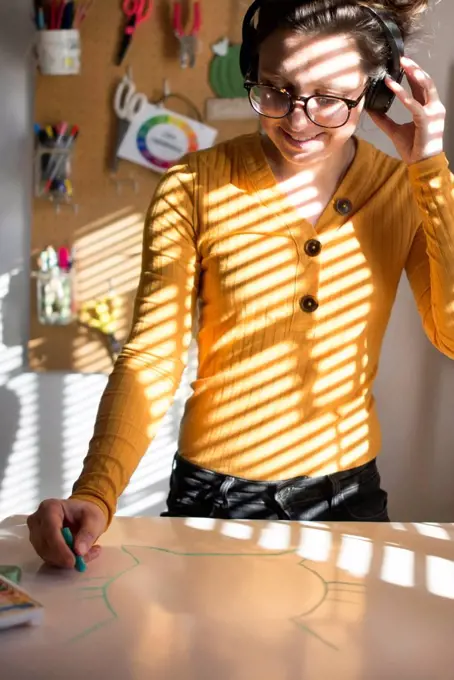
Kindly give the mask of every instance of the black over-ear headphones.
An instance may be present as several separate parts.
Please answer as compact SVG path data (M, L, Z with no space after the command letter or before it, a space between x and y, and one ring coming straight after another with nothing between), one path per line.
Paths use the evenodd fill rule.
M258 69L257 36L257 30L254 24L254 19L257 13L269 0L255 0L246 12L243 22L242 35L242 45L240 55L240 66L242 73L245 78L252 75L256 77ZM387 39L390 50L390 56L386 68L387 73L395 80L400 83L403 77L403 70L400 63L400 59L404 54L404 43L402 35L398 27L389 14L379 11L359 2L361 6L374 16L380 24ZM367 110L385 114L390 108L395 98L395 94L385 85L384 78L377 78L370 83L366 96L365 106ZM299 4L304 4L305 0L299 0Z

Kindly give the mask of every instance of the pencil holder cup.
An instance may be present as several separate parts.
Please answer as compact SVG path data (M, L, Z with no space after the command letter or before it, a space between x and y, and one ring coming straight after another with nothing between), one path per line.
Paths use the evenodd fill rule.
M37 32L37 50L38 62L40 70L43 75L76 75L80 74L81 66L81 44L79 31L74 29L68 30L43 30Z
M74 281L73 272L68 272L55 269L53 269L48 272L38 272L33 274L37 281L37 305L38 319L41 324L48 325L66 325L71 323L75 318L74 285Z

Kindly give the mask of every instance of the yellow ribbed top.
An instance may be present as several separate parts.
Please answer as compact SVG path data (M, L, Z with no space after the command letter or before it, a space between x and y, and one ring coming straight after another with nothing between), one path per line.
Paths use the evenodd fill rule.
M315 226L303 218L295 203L276 182L264 154L259 134L244 136L190 156L163 176L152 200L145 223L142 269L131 333L114 368L101 401L92 440L72 497L93 500L112 518L117 501L157 431L177 389L185 364L196 316L199 353L198 375L185 409L179 437L179 453L188 460L209 469L254 480L281 480L303 475L322 475L362 465L377 455L381 444L372 387L377 372L380 350L402 272L406 270L426 333L434 345L454 359L454 204L451 176L444 153L408 167L358 138L356 158ZM316 202L309 189L301 186L299 196Z

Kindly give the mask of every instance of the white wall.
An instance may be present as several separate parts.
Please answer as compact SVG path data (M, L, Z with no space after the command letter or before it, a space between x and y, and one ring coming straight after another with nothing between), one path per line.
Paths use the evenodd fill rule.
M106 377L68 374L39 375L26 372L24 348L27 336L30 203L31 179L33 70L31 49L33 38L29 0L1 0L0 5L0 517L17 512L29 512L44 497L66 495L78 473L91 432L98 402ZM454 419L452 413L454 382L454 364L436 352L424 337L407 282L403 280L385 343L376 389L383 429L384 445L380 463L384 485L390 493L390 508L394 519L404 521L454 521ZM183 385L152 448L143 461L120 503L121 512L127 514L155 514L162 510L185 390ZM454 52L449 26L454 21L454 8L445 0L436 9L425 43L419 49L418 60L433 75L445 103L454 105ZM395 153L381 133L373 133L371 123L364 122L362 134L388 152ZM454 128L447 135L448 156L454 159ZM193 372L196 359L193 354L191 362Z

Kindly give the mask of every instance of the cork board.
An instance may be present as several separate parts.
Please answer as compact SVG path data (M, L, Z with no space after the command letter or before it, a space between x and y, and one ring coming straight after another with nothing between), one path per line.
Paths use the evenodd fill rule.
M151 101L162 96L164 78L168 80L171 91L187 96L204 115L206 100L214 96L208 81L209 65L213 56L211 46L225 36L233 42L240 42L241 19L249 3L245 0L202 0L202 28L197 63L194 69L181 69L179 62L179 44L172 31L172 0L155 0L152 18L139 26L125 61L119 68L114 63L124 23L121 0L96 0L81 30L82 50L82 71L80 76L36 76L35 121L40 124L55 124L63 120L80 126L80 133L75 146L72 176L75 200L79 206L78 214L64 207L58 215L51 204L43 199L34 199L31 232L31 268L36 269L37 256L47 246L75 248L76 259L75 276L78 305L106 295L110 283L121 301L117 335L122 342L129 331L134 297L139 275L144 215L159 177L149 170L122 160L116 177L123 179L133 178L137 183L137 194L129 183L122 185L120 194L108 168L116 133L116 119L113 108L114 92L127 67L131 66L138 91L145 93ZM70 371L86 373L111 372L112 362L106 343L98 332L74 322L66 326L48 326L40 323L37 316L36 281L31 279L31 313L28 352L30 369L36 371ZM219 130L217 142L257 129L257 120L208 123ZM171 99L167 106L182 114L192 116L183 104ZM183 2L187 14L190 1Z

